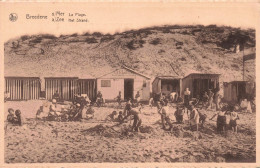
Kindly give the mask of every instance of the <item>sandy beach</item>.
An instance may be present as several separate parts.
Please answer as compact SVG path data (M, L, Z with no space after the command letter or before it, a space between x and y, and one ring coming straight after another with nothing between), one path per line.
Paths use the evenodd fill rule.
M190 132L188 123L184 124L174 124L174 128L172 132L161 129L160 120L160 116L157 112L156 107L151 108L146 105L140 115L143 121L143 125L138 133L128 131L130 122L118 126L116 122L104 121L108 114L115 110L118 112L123 109L113 108L113 104L106 107L95 108L95 117L89 121L84 119L80 122L70 122L40 121L35 119L35 115L38 107L43 103L42 99L36 101L14 102L5 102L5 117L7 114L7 109L11 107L15 109L20 109L25 119L25 123L22 127L10 125L5 122L5 163L75 163L84 162L88 163L93 162L97 163L106 162L111 162L115 163L122 162L255 162L256 158L256 138L255 113L239 113L240 120L237 135L229 130L225 135L217 134L216 129L216 121L211 121L207 120L205 128L200 128L199 132ZM214 110L200 110L210 118L216 113ZM170 118L175 123L175 118L173 114L175 110L174 105L170 109Z

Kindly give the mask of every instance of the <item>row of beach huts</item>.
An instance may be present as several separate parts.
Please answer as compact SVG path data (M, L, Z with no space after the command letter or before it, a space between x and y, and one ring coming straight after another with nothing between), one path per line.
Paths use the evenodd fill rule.
M100 90L105 100L113 100L121 90L122 97L126 100L129 98L133 98L138 91L139 91L142 101L148 101L152 94L157 94L159 93L168 94L175 91L179 92L179 95L183 96L184 91L187 87L191 92L191 97L195 97L200 94L209 89L214 89L219 87L219 80L220 74L214 74L192 73L182 78L175 76L156 76L151 84L151 78L130 68L124 66L120 68L96 78L81 79L77 77L45 77L43 83L39 77L17 77L5 76L5 91L9 96L9 100L31 100L43 98L48 100L52 99L53 94L57 91L63 100L72 100L75 94L87 94L91 100L95 100L97 92ZM232 81L234 82L223 83L224 100L231 102L236 102L241 98L249 94L254 94L255 83L244 81Z

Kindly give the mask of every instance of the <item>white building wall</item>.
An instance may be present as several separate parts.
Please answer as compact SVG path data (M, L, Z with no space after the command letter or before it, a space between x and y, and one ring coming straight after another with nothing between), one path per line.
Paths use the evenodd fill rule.
M102 94L104 99L111 100L115 99L119 92L120 91L121 91L122 99L124 99L124 79L134 79L133 94L134 98L135 96L138 90L139 91L141 96L141 100L149 100L150 96L150 80L148 80L148 79L123 69L121 69L106 75L101 78L97 79L97 91L101 91ZM109 87L101 87L101 80L110 80L111 82L111 86ZM145 88L144 86L143 88L145 82L146 84Z
M119 93L120 90L121 92L122 98L124 98L124 79L97 79L97 91L101 91L102 94L104 99L111 100L116 98L116 97ZM101 87L101 80L110 80L111 82L111 87Z

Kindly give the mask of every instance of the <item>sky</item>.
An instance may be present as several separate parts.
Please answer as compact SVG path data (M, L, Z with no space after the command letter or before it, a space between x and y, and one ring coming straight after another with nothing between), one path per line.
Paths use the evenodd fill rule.
M217 2L208 3L204 2L200 3L192 2L193 3L178 2L172 3L164 1L165 2L124 2L107 2L99 3L91 2L85 3L81 2L73 3L47 3L43 2L39 3L28 3L24 2L16 3L0 3L0 7L1 21L0 26L4 41L24 35L30 35L42 33L54 34L54 35L58 36L62 34L68 34L100 31L103 33L110 33L121 32L127 30L153 26L184 24L192 25L197 24L207 25L212 24L222 25L245 28L256 28L256 21L258 13L257 9L258 5L255 3L215 3ZM88 22L68 22L69 13L73 14L77 13L86 14L83 18L88 20ZM52 22L52 13L58 11L64 13L65 22ZM30 19L26 19L27 14L34 16L37 15L47 16L48 20ZM18 17L17 21L13 22L9 20L10 13L16 13Z

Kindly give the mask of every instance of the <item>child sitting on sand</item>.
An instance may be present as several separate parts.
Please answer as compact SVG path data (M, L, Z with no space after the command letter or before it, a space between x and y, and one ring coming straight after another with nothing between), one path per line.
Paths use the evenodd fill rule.
M91 103L90 105L86 112L86 119L90 119L94 117L95 109L94 111L93 106Z
M21 111L19 109L15 111L16 118L15 123L16 124L20 126L22 126L23 122L23 120L21 116Z
M107 116L106 120L109 121L115 121L116 120L115 115L116 117L117 113L118 112L114 111L112 113Z
M122 123L123 121L123 116L122 111L119 111L119 114L117 119L119 123Z
M12 124L16 123L15 122L15 118L14 111L11 107L10 109L9 107L8 112L9 113L7 117L7 121Z

